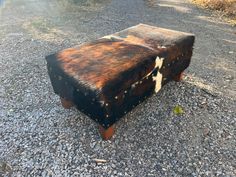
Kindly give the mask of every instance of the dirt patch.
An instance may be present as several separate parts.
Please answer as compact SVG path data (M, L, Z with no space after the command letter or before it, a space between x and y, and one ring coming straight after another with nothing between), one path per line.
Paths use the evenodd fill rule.
M67 34L60 29L58 28L52 23L48 20L41 17L36 17L34 18L33 18L29 21L25 21L27 22L23 23L22 28L27 31L28 34L33 35L31 36L35 39L39 39L47 41L53 41L58 40L63 41L63 40Z
M236 0L192 0L193 3L196 4L201 7L213 10L218 10L216 11L220 12L219 16L226 18L226 20L232 24L232 25L236 25Z

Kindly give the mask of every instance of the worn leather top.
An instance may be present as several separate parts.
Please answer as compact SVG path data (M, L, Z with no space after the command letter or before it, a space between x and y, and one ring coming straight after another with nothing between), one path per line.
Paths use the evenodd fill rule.
M147 25L141 24L122 31L85 44L64 50L56 54L57 61L64 72L75 80L80 84L98 92L101 92L113 89L119 90L121 84L123 88L127 86L128 87L133 83L144 77L154 69L155 69L156 57L162 58L171 57L171 55L175 56L178 51L178 47L175 54L171 54L167 54L169 50L177 45L179 39L183 40L185 36L191 44L191 34L173 31Z

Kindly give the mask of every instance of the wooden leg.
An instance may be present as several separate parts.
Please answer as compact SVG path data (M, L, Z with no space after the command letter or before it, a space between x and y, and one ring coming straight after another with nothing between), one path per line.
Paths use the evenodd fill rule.
M173 77L173 80L177 82L179 82L183 80L184 74L182 71L181 73Z
M114 130L114 125L113 125L107 129L103 128L100 124L99 127L99 131L101 135L101 138L102 136L103 140L107 140L111 139L115 131Z
M62 106L66 109L71 109L69 108L73 107L73 102L70 101L64 98L60 97L61 102Z

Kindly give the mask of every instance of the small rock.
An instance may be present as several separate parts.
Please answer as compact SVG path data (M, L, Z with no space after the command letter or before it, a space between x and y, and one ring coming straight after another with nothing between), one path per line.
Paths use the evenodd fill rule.
M0 162L0 173L6 174L7 173L11 172L12 168L11 167L8 163L4 162Z
M210 132L209 128L204 128L203 133L204 136L209 136Z
M223 129L223 133L221 133L221 137L224 138L228 138L230 135L230 133Z

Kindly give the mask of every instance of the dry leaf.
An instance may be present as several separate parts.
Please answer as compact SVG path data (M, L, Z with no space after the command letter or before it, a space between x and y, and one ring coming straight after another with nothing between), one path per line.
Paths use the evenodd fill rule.
M173 111L176 115L180 115L184 113L184 111L182 107L178 105L176 106L175 106Z

